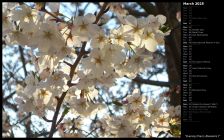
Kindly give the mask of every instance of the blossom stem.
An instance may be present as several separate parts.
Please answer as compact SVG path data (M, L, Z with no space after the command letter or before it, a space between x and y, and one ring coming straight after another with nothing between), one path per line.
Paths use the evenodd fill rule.
M26 64L25 60L22 46L19 45L19 49L20 53L23 66L23 71L24 69L25 78L28 74L28 73L26 69Z
M57 16L45 9L43 9L43 13L44 12L50 15L56 19L61 22L65 22L65 21L57 17Z
M100 19L100 18L105 12L105 10L107 6L109 3L104 3L100 11L96 17L96 19L94 23L95 24L97 24Z
M172 84L173 83L161 81L157 81L145 79L139 78L141 77L137 77L132 80L135 82L145 84L153 85L166 87L170 87Z
M65 93L64 91L58 101L58 103L56 107L56 110L53 117L52 122L51 129L49 135L50 138L53 137L54 132L56 128L58 115L59 113L60 108L66 95L67 91ZM85 54L85 49L86 43L87 42L83 43L83 45L81 49L81 51L78 56L76 60L72 66L71 65L70 75L69 73L70 79L67 84L68 84L69 87L72 84L71 81L74 74L76 68L83 55Z
M52 122L51 128L49 134L49 138L52 138L58 123L57 124L57 120L60 108L66 95L67 91L65 93L64 91L58 101L56 108L56 110L53 117ZM81 50L76 60L72 66L71 67L69 77L70 75L70 79L67 83L67 84L69 87L74 84L70 83L72 82L72 78L75 73L75 70L79 63L82 57L86 54L85 47L87 42L83 42ZM97 16L96 17L96 21L93 23L97 24L100 18L105 12L106 6L107 8L108 3L104 3L104 4L101 9ZM48 12L48 14L52 15L52 16L56 18L57 16L55 17L56 16ZM63 115L62 118L64 117ZM46 13L46 10L45 11ZM61 118L60 119L61 121Z
M52 120L47 119L44 115L42 118L47 122L52 122Z

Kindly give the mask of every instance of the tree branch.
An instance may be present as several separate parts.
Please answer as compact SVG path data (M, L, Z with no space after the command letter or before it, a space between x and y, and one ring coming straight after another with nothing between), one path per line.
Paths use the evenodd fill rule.
M68 25L72 23L69 23L65 21L64 20L59 18L60 17L56 17L58 16L50 12L44 8L42 11L48 14L56 19L57 21L65 23L68 23Z
M26 64L25 60L22 46L19 45L19 50L21 58L24 71L25 77L27 76Z
M57 119L59 114L60 108L66 95L67 91L65 92L63 92L61 96L58 100L57 107L56 105L56 110L53 117L52 122L51 128L49 134L49 138L52 138L57 126ZM75 70L78 65L78 64L83 56L84 56L86 52L85 51L85 47L87 42L83 42L81 50L76 60L72 66L71 67L70 73L69 75L70 79L67 83L67 84L69 87L73 85L75 85L70 82L72 82L72 78L75 73ZM96 21L93 23L97 24L100 18L105 12L106 6L107 8L108 3L104 3L104 4L101 9L97 16L96 17ZM62 120L63 118L65 116L62 116ZM61 117L60 120L58 121L61 121Z
M104 3L100 11L96 17L96 19L94 23L92 24L97 24L100 19L100 18L106 11L105 10L107 6L109 3Z
M42 118L47 122L52 122L52 120L47 119L44 115Z
M31 117L31 114L29 114L22 119L23 120L18 121L14 124L12 125L14 126L20 123L21 123L27 119Z
M149 14L154 14L154 15L158 14L158 12L155 6L152 4L148 2L138 2L139 5Z
M4 102L9 99L13 97L12 96L17 92L15 91L13 92L9 95L3 99L3 103Z
M133 79L133 81L138 83L145 84L153 85L158 86L170 87L172 84L170 82L156 81L145 79L139 78L141 77L135 77L137 78Z
M81 50L76 60L72 66L71 67L70 74L69 75L70 79L67 84L69 85L67 86L71 86L72 83L71 83L73 75L74 75L75 71L76 68L83 55L85 54L85 50L86 42L83 42Z
M64 63L71 67L73 65L64 60L63 63Z
M149 15L147 12L140 12L136 10L133 9L133 8L126 6L125 7L125 8L128 12L129 14L135 16L135 17L139 17L144 16L145 17Z
M18 111L18 109L16 104L13 104L6 100L4 103L4 105L5 105L10 108L16 112Z
M58 100L58 103L56 107L56 110L53 117L52 122L51 131L50 129L49 136L50 138L54 136L53 135L55 131L57 122L57 118L59 113L60 108L66 95L67 91L65 92L63 92L61 96ZM67 84L68 84L68 86L72 85L71 80L72 82L72 78L75 72L75 70L78 64L82 57L85 53L85 49L86 43L87 42L83 43L83 45L79 54L76 60L72 66L71 65L70 75L69 73L70 79Z

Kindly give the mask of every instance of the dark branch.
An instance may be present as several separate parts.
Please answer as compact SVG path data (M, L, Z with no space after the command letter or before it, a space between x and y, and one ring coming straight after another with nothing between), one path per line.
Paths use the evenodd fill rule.
M56 107L56 110L53 117L52 122L51 131L50 129L49 136L50 138L54 136L53 135L55 131L57 123L57 119L60 109L61 106L65 97L67 92L63 92L61 96L58 101L58 103ZM72 78L75 72L76 67L77 67L79 62L84 54L85 54L85 50L86 42L84 42L80 52L76 60L72 66L71 65L70 75L69 73L70 79L67 84L68 84L68 86L74 85L71 83L72 79Z
M5 105L10 108L16 112L18 111L18 109L16 104L13 104L6 100L4 103L4 105Z
M63 63L64 63L71 67L73 65L64 60Z
M100 18L105 12L106 7L107 9L107 5L110 3L104 3L100 11L96 17L96 19L94 23L95 24L97 24L100 19Z
M11 98L12 98L12 97L16 92L15 91L13 92L9 95L3 99L3 102Z
M154 15L158 14L158 12L156 8L152 3L146 2L138 2L139 5L149 14L154 14Z
M53 117L52 122L51 128L49 134L49 138L52 138L55 131L58 123L57 124L57 120L60 108L66 95L67 91L65 92L63 92L61 96L58 100L57 107L56 105L56 110ZM76 60L72 66L71 67L70 73L69 75L70 79L67 83L67 84L69 87L73 85L71 82L72 82L72 78L75 73L75 70L79 63L81 59L86 53L85 49L86 43L87 42L83 42L83 44L80 52ZM97 24L100 18L105 12L106 6L107 8L108 3L104 3L104 4L101 9L97 16L96 17L96 21L93 23ZM65 116L62 116L62 120L63 118ZM61 117L59 121L59 122L61 121Z
M125 9L127 10L129 14L135 16L135 17L139 17L144 16L145 17L149 15L148 13L144 12L140 12L136 10L133 9L133 8L126 6Z
M158 86L170 87L172 84L168 82L160 81L156 81L145 79L141 79L143 78L135 77L137 78L133 79L133 81L138 83L145 84L153 85Z
M31 117L31 114L29 114L22 119L23 120L17 121L14 125L13 123L14 126L20 123L21 123L27 119Z
M44 115L42 118L47 122L52 122L52 120L47 119Z
M25 77L27 76L26 64L25 60L22 46L19 45L19 49L21 57L23 67L24 71Z

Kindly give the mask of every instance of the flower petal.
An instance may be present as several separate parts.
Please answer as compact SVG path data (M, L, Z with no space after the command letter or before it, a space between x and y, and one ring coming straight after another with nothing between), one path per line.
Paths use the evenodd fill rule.
M95 15L94 15L90 13L88 13L88 14L84 16L84 20L89 23L91 23L95 22L96 19Z
M137 26L137 20L134 16L130 15L128 15L125 19L128 24L130 24L135 27Z
M161 24L165 24L166 20L166 17L163 15L157 15L156 17L159 23Z

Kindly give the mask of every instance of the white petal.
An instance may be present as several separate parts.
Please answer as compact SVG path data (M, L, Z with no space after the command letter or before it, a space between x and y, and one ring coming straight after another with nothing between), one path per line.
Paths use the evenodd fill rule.
M95 24L91 24L87 27L89 32L89 33L91 36L92 37L96 36L98 33L99 31L100 33L100 27Z
M82 24L83 18L82 16L78 16L76 17L75 18L73 24L75 26Z
M153 15L149 15L146 20L147 20L147 23L151 23L156 21L156 17Z
M92 23L95 22L96 18L95 15L94 15L90 13L88 13L88 14L84 16L84 20L88 22L88 23Z
M120 23L125 24L127 24L125 18L124 20L124 16L123 16L118 13L117 12L117 17L120 22Z
M145 43L145 48L151 52L155 52L157 48L157 43L154 39L148 38L150 39L145 40L144 45Z
M156 17L159 23L164 24L165 24L166 20L166 17L163 15L157 15Z
M137 25L137 20L134 16L130 15L128 15L125 19L128 24L132 24L131 25L136 27Z
M126 32L127 32L133 29L130 25L124 25L123 27L123 31Z
M56 2L49 2L47 3L49 8L50 8L52 12L58 12L60 7L60 3Z
M140 19L137 19L138 23L138 26L139 28L143 28L146 24L146 22L147 24L146 19L142 18L138 18Z

